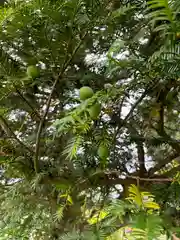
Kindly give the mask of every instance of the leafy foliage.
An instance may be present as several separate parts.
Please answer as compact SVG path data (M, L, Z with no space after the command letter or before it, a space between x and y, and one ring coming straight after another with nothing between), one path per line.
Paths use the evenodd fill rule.
M163 237L169 237L173 234L177 235L180 224L179 207L179 158L180 154L179 135L179 92L180 88L179 75L179 13L180 1L152 0L111 1L107 0L34 0L28 1L12 0L1 6L0 29L0 174L1 209L0 209L1 239L102 239L159 239ZM80 100L79 91L84 85L93 89L94 95L84 101ZM90 109L98 103L100 107L100 113L93 119ZM33 78L26 72L29 66L37 67L38 73ZM108 153L103 155L99 153L101 146L105 147Z

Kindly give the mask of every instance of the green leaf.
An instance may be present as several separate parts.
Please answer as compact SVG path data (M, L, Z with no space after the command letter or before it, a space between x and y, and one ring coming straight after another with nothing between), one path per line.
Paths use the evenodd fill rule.
M59 196L61 198L65 198L67 202L71 205L73 204L73 201L70 195L68 194L63 194Z
M89 224L92 224L90 225L95 224L99 222L105 218L108 214L109 213L103 210L101 210L101 211L96 213L91 219L88 219Z
M125 199L132 201L133 201L140 207L144 206L143 205L143 201L142 196L139 190L135 185L131 185L129 188L129 197Z
M63 217L64 208L65 207L61 206L60 207L59 206L55 216L58 221L60 221Z
M120 17L128 13L128 11L135 9L135 6L132 5L128 3L127 6L120 7L120 8L112 12L111 17L113 19L119 18Z

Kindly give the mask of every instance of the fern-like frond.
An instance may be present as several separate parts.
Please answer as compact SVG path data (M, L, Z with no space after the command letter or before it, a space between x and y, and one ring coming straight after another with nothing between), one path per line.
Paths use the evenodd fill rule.
M171 40L173 35L174 37L177 31L176 24L176 13L174 9L173 2L174 1L162 0L149 0L148 2L147 0L148 10L149 14L147 14L147 17L149 17L153 27L153 31L160 32L164 35L168 35L171 36ZM158 22L158 26L157 24Z
M67 159L68 157L71 161L72 159L77 157L78 150L81 148L83 141L83 137L82 137L79 135L78 135L76 136L75 137L70 139L69 142L65 148L63 152L63 155L67 156Z
M124 215L126 214L128 208L128 210L130 210L134 208L135 207L131 204L130 204L127 202L119 200L115 200L117 201L111 203L109 207L108 205L107 211L113 216L117 218L117 217L121 220L122 220Z
M134 239L139 240L144 240L149 238L146 238L146 232L144 230L136 228L133 228L131 232L126 234L125 233L125 238L128 240L136 240Z
M113 19L120 17L123 15L124 15L128 12L134 9L136 7L130 4L126 4L128 5L121 7L118 9L112 12L111 17Z
M151 11L152 12L147 15L148 16L152 19L153 23L155 21L159 21L159 20L163 21L167 21L171 23L175 20L175 15L173 11L171 1L165 0L149 0L148 2L147 0L148 7ZM167 27L168 25L164 24L166 25L162 24Z
M129 188L129 197L126 199L131 201L133 202L139 206L140 208L151 209L159 209L159 205L158 204L154 202L153 195L148 192L140 192L138 188L134 185L131 185Z
M61 236L60 235L60 240L80 240L81 238L81 237L80 233L76 231L72 231L72 232L65 234Z
M56 221L58 221L62 220L63 216L64 206L59 206L55 214L54 215L54 220Z
M70 125L75 123L75 122L74 118L70 115L67 116L61 119L57 119L54 123L53 125L56 129L57 133L55 133L55 134L64 132L68 130Z
M126 199L134 202L140 207L144 206L143 205L143 200L142 195L138 188L134 185L132 185L130 186L128 192L129 190L129 197Z
M156 239L163 233L163 229L161 224L161 220L159 216L155 215L148 215L144 213L141 213L136 216L135 216L133 220L135 222L130 226L132 227L132 231L131 232L127 234L129 240L130 239L146 239L151 240Z

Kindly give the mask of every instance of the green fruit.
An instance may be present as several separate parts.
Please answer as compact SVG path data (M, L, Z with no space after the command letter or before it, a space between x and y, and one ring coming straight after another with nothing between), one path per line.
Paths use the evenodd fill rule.
M109 151L107 147L108 146L102 145L100 145L98 149L98 154L101 159L106 159L109 155Z
M91 106L89 110L88 109L91 118L93 119L97 119L101 111L101 105L98 103L94 104L93 106Z
M82 87L79 91L79 95L81 100L85 100L92 97L94 93L93 90L89 87Z
M34 79L35 78L39 77L40 73L38 67L37 67L33 65L29 66L28 66L27 70L27 74L29 78L30 77Z

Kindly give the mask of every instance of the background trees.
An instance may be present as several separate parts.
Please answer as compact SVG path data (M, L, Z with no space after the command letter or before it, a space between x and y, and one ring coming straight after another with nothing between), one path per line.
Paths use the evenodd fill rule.
M179 226L179 218L177 212L179 206L178 159L180 155L179 134L179 17L178 12L180 5L178 1L154 0L150 1L68 0L33 0L31 1L11 1L1 8L0 59L1 68L0 97L1 108L0 113L1 150L0 154L1 170L1 230L2 239L27 239L35 231L37 239L61 239L64 233L66 238L77 239L103 239L109 236L119 228L119 216L123 217L120 223L125 224L135 223L135 228L140 230L132 232L143 239L153 239L161 234L176 231ZM94 95L85 101L79 99L79 89L84 86L93 88ZM36 65L41 73L38 77L27 76L27 67ZM155 201L148 197L149 205L144 206L144 193L147 189L155 195ZM90 110L96 103L100 104L100 112L93 118ZM131 204L125 200L129 186L131 195ZM102 208L105 219L99 223ZM166 223L167 216L171 216L170 222ZM151 228L155 231L141 232ZM99 148L106 149L104 155ZM98 219L91 218L98 214ZM147 227L144 222L151 224Z

